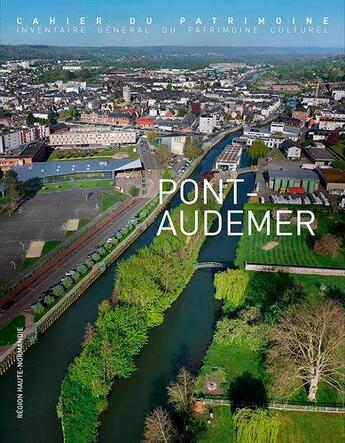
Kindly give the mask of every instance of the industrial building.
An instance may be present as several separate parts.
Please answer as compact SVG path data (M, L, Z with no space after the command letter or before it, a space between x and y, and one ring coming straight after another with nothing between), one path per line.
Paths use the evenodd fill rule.
M142 164L140 159L134 160L129 159L125 160L90 160L68 161L50 161L42 163L37 163L18 165L12 168L18 175L18 179L24 182L34 179L41 179L44 184L55 183L71 182L87 180L111 180L115 181L117 173L129 171L138 170L142 168Z
M338 191L345 192L345 173L343 170L336 168L328 168L326 169L319 169L318 172L320 176L322 184L326 190L331 192L334 191Z
M242 146L236 145L228 145L223 151L216 160L215 168L218 170L227 171L236 171L240 163L242 152Z
M286 192L288 188L303 188L305 193L312 193L318 190L320 181L318 175L314 171L308 170L282 171L283 170L270 170L266 172L266 175L269 188L277 192Z

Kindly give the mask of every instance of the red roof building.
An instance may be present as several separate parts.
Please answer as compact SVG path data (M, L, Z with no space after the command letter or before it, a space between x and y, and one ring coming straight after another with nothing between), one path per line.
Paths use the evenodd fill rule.
M152 117L139 117L137 120L137 124L139 127L146 128L153 128L155 124L155 119Z

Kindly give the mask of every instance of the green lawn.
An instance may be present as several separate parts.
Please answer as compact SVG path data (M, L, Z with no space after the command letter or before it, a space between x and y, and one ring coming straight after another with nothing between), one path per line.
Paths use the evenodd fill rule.
M295 412L275 411L280 420L280 428L276 443L342 443L345 438L345 433L344 416L334 414L330 414L309 412ZM197 439L197 443L236 443L235 433L232 420L230 407L223 406L212 407L214 413L215 419L208 427L206 433Z
M50 161L56 161L77 160L81 160L104 159L111 159L118 154L127 154L129 159L135 159L139 158L138 154L133 150L138 148L138 146L132 145L119 150L105 149L101 150L97 150L94 154L89 151L86 156L79 155L72 157L67 157L59 158L59 151L53 151L49 158Z
M215 418L211 424L207 425L207 431L197 439L197 443L230 443L235 442L235 435L232 420L230 407L222 406L212 408Z
M334 259L313 251L313 244L316 238L330 232L343 235L344 225L340 226L342 215L324 212L316 212L315 214L318 224L315 237L312 237L306 229L302 229L301 237L296 235L296 225L292 225L287 229L295 234L291 236L287 237L275 235L275 224L273 220L271 222L271 232L268 237L265 229L258 233L254 228L251 236L248 235L247 218L247 213L245 213L243 228L243 232L237 253L236 265L243 266L244 261L265 264L300 265L322 267L334 267L345 268L345 252ZM279 245L268 251L261 249L270 241L277 241ZM256 220L261 220L266 209L255 209Z
M19 268L22 271L26 269L46 254L52 250L56 247L62 242L58 240L49 240L45 242L42 252L41 257L33 258L24 258L24 259Z
M25 323L25 319L24 316L20 315L14 319L4 328L0 330L0 346L5 345L12 344L16 342L17 338L17 328L20 327L24 327Z
M101 210L102 212L108 209L115 204L125 200L128 199L128 196L124 194L114 190L115 191L105 191L102 193L102 197Z
M70 190L77 189L85 189L104 188L113 187L113 180L84 180L86 181L68 182L64 183L54 184L45 185L41 190L41 192L54 192Z

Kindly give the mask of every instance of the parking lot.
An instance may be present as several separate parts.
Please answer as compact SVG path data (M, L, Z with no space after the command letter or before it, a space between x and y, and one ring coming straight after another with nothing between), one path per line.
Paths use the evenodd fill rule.
M25 252L32 240L57 240L62 241L66 238L63 228L67 220L74 218L79 219L90 220L100 213L101 208L102 190L77 190L46 193L39 193L32 199L24 203L17 212L10 216L6 213L0 214L0 240L1 244L0 263L0 278L7 278L14 275L15 271L15 266L18 267L25 256Z

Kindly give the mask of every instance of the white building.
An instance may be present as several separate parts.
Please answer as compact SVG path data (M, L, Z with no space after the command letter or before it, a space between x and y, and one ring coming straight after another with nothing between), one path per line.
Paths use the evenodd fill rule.
M295 145L292 145L292 142L290 146L288 145L285 147L283 147L283 152L286 157L291 160L293 160L300 159L301 155L301 148Z
M22 131L20 130L15 130L13 131L8 131L0 132L0 153L2 153L7 149L11 149L19 147L22 143Z
M345 90L333 90L332 93L333 99L337 101L339 101L343 99L344 97L345 99Z
M207 115L209 116L200 116L199 127L199 131L203 133L212 133L214 128L216 127L216 116L212 115L213 116Z
M178 136L176 137L172 137L171 142L171 153L174 154L179 155L183 155L187 137L183 136Z
M344 128L345 126L345 121L324 120L323 120L320 120L319 125L319 129L332 131L338 128Z
M215 168L218 170L227 171L236 171L240 163L242 152L242 147L237 145L229 145L221 153L216 160Z
M126 84L123 88L123 99L127 105L128 104L131 102L131 96L130 87L127 85Z
M132 144L136 144L137 135L135 130L121 130L97 129L90 130L90 129L77 128L66 132L50 134L49 139L50 146L63 147L75 147L86 148L94 146L95 147L104 147L113 145Z

